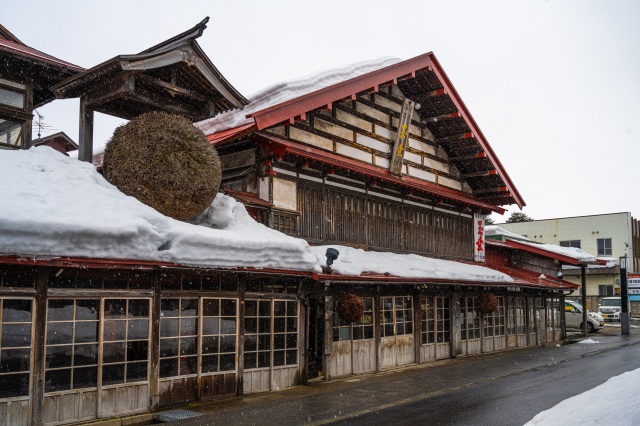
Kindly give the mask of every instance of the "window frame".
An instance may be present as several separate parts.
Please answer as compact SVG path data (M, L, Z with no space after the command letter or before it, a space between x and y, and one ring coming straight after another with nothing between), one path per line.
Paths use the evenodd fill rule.
M373 297L362 297L364 305L364 310L362 315L358 321L349 323L338 316L337 308L338 300L334 298L333 325L332 339L334 342L351 340L356 341L371 340L375 339L375 301ZM359 333L353 333L358 329L362 331ZM366 337L368 335L371 337Z
M597 256L612 256L612 238L597 238L596 241L597 252Z
M16 297L0 296L0 357L3 351L11 350L21 351L28 350L27 370L7 371L0 371L0 378L12 376L26 376L26 388L18 389L16 393L4 396L0 396L0 401L17 400L23 400L31 397L30 393L33 377L33 348L35 336L35 329L34 325L35 319L35 300L30 297ZM28 323L30 328L28 345L2 347L2 334L5 326L10 325L22 325ZM30 321L4 321L5 317L4 310L6 300L24 301L30 303Z

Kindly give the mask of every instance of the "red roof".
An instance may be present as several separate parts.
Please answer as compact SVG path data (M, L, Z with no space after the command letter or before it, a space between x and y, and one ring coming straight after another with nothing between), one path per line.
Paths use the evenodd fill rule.
M218 133L212 134L207 136L207 138L213 146L220 145L225 143L230 142L238 138L250 133L256 129L255 123L250 123L241 126L225 130Z
M543 246L537 246L533 244L522 243L515 240L507 239L503 242L495 240L487 239L486 242L488 244L526 251L528 252L537 254L557 260L567 264L574 265L594 264L596 263L605 265L607 262L603 260L597 259L593 262L586 262L578 258L573 257L566 254L559 253L545 249Z
M464 161L463 166L469 166L467 173L470 179L485 180L479 188L485 190L481 197L489 204L500 205L515 203L521 208L525 205L524 201L469 111L433 53L428 53L386 67L309 93L249 114L247 118L253 118L257 130L262 130L277 124L287 122L291 123L298 118L303 119L308 112L320 108L330 106L335 102L349 98L355 99L356 95L363 92L377 91L379 86L391 84L404 84L408 87L414 88L419 97L433 92L433 87L442 87L436 90L438 96L444 97L442 105L446 103L452 106L446 108L447 117L455 121L450 128L445 124L438 123L440 129L448 129L454 134L458 134L464 128L464 137L467 142L476 144L474 149L482 154L475 157L461 154L452 154L460 161ZM246 125L208 136L212 143L221 144L238 137L240 132L249 132L251 128ZM436 106L423 104L423 110ZM421 74L420 80L416 78L417 74ZM425 76L426 71L432 74ZM472 162L477 166L470 166Z
M60 67L68 68L79 72L84 71L84 68L62 60L37 50L18 42L0 37L0 49L10 53L29 58L44 63Z

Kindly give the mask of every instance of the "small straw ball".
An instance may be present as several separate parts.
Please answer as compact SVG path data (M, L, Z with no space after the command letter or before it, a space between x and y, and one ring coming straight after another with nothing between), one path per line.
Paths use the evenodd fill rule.
M118 127L106 145L103 162L104 177L124 193L135 198L165 215L180 220L193 219L210 206L219 190L221 181L221 164L216 150L211 146L203 132L198 129L186 118L176 115L160 112L151 112L140 115L126 124Z
M338 301L337 310L340 317L344 320L348 322L357 322L362 316L364 312L364 303L362 299L358 296L353 294L344 294Z

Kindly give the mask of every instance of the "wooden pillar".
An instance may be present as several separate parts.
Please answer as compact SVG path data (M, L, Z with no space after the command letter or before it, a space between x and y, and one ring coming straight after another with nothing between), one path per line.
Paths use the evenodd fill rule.
M42 411L44 404L45 372L45 340L47 297L47 290L50 268L40 268L37 275L35 303L31 310L35 312L34 333L34 340L32 344L34 361L33 359L32 396L32 425L42 425L43 421L43 415Z
M152 284L153 293L151 319L151 334L152 338L151 343L151 352L149 366L149 399L150 411L157 411L159 408L159 371L160 337L161 299L160 271L156 270Z
M22 140L21 144L23 149L27 149L31 146L33 121L31 117L30 119L24 121L22 128ZM27 81L26 86L26 90L25 109L31 114L33 114L33 81Z
M374 337L375 341L376 361L376 367L375 371L381 371L381 350L382 350L381 346L382 328L381 321L382 308L381 301L382 299L379 294L374 298Z
M414 324L414 341L415 363L421 363L421 349L422 319L422 314L423 316L421 301L420 290L417 286L413 292Z
M330 380L331 378L330 360L333 340L333 297L329 296L325 296L324 336L324 341L323 345L324 351L322 363L322 367L325 374L325 380Z
M451 299L451 355L453 358L462 353L461 332L461 317L460 296L458 292L453 292Z
M82 96L80 99L79 133L79 146L78 159L81 161L92 162L93 146L93 136L94 112L87 104L86 96Z
M245 325L245 321L246 281L246 275L241 275L238 279L239 303L238 312L239 330L237 354L238 354L238 361L237 372L238 376L236 382L237 389L236 390L236 394L240 396L244 394L244 347Z

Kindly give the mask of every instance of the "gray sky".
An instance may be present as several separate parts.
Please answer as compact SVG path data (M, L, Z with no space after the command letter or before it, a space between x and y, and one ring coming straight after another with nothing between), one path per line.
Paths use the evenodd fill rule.
M460 1L404 0L228 1L163 0L147 1L70 1L0 0L0 22L27 45L88 69L119 54L134 54L188 29L209 15L208 28L198 41L211 60L234 87L247 97L265 86L347 64L388 56L407 59L433 50L527 204L523 211L536 219L627 211L640 217L640 198L635 187L640 183L640 1L630 0L550 0ZM44 135L62 130L78 141L78 100L55 101L38 110L53 129ZM121 120L96 114L96 143L107 140ZM498 223L507 220L508 214L494 217Z

